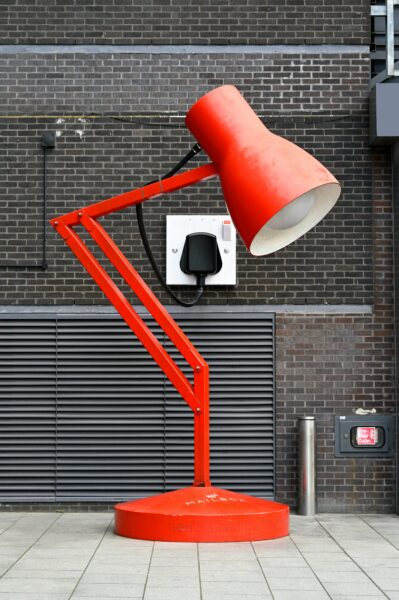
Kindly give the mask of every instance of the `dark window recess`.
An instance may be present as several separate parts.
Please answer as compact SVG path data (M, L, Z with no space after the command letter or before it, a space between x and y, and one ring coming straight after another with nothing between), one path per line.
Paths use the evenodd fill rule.
M115 501L155 494L192 484L193 418L190 410L123 321L112 315L66 315L25 314L8 316L2 313L0 323L0 501ZM214 485L270 498L274 497L274 320L271 314L191 313L184 311L175 318L211 365L211 451L212 481ZM174 347L151 320L144 318L189 377L190 371Z

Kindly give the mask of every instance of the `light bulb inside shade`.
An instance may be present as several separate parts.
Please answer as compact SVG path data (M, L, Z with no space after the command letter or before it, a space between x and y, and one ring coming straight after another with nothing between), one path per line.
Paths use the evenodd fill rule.
M284 230L293 227L301 222L308 214L313 207L315 199L315 195L313 189L311 191L302 195L288 204L283 208L273 217L269 220L267 224L270 229L277 230Z
M333 182L316 187L295 199L264 224L254 236L250 245L250 251L253 255L258 256L270 254L277 251L293 242L302 236L315 226L332 208L335 204L340 194L340 186L337 182ZM290 219L279 223L276 218L283 212L285 213L286 208L294 208L293 212L289 211ZM272 226L275 219L279 228ZM306 198L304 202L301 201Z

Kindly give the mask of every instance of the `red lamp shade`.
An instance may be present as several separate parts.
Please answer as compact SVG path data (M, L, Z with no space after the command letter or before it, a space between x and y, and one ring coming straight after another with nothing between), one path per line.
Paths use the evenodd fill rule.
M274 252L298 239L319 222L334 206L340 194L340 185L330 172L317 160L305 151L287 140L270 132L234 86L226 85L211 91L195 103L186 115L186 125L210 157L218 171L227 207L236 227L250 252L254 255L265 255Z

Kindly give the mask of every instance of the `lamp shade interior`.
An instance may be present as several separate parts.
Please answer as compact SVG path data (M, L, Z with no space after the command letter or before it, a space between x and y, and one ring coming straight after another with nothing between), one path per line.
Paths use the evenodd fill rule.
M293 242L302 236L315 226L332 208L338 199L341 189L339 183L329 183L315 188L296 198L282 208L260 228L254 237L250 246L250 253L256 256L266 255L277 251Z

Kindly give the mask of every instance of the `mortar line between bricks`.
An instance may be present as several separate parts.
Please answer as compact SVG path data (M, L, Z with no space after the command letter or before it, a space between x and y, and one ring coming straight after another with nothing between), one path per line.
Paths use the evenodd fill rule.
M334 542L344 553L348 557L366 576L373 585L389 600L389 596L378 586L368 574L361 566L356 560L356 559L349 554L337 540L333 537L325 526L319 521L316 516L316 520L320 526Z
M273 600L275 600L275 597L272 591L266 576L260 563L259 558L253 545L253 542L250 542L252 550L253 550L256 560L264 578L266 585L271 595L272 599Z
M396 546L387 538L381 533L372 525L366 521L366 520L363 516L359 515L357 515L367 526L375 532L388 543L396 550L399 551L399 548Z
M147 574L143 590L142 599L143 600L144 600L148 583L150 571L152 563L153 556L155 548L155 544L156 542L154 540L152 547L149 563L148 567Z
M68 600L71 600L72 597L80 583L87 570L93 559L98 549L105 537L112 523L113 517L111 517L111 519L102 536L100 540L96 546L90 558L72 590L70 596L69 594Z
M0 577L0 579L4 577L21 559L25 556L38 541L43 538L43 537L51 528L61 517L63 513L59 514L57 518L53 520L49 526L44 530L42 534L33 541L30 545L17 559ZM27 516L26 514L23 516Z
M291 536L290 535L290 539L300 554L311 570L315 577L322 587L330 599L333 600L333 596L331 596L324 584L322 582L317 574L311 565L298 546Z

